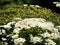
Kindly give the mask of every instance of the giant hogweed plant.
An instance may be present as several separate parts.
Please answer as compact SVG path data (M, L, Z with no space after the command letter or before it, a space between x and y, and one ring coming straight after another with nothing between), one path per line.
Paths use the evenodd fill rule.
M23 19L19 18L15 18L12 22L10 22L5 25L0 25L0 45L60 45L60 26L56 26L51 22L49 22L42 18L27 18Z

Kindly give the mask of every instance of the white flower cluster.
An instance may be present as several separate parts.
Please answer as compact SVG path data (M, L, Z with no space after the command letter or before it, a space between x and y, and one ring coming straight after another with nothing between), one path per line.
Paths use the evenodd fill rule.
M11 25L12 25L16 22L10 22L5 25L1 25L0 27L3 27L8 29L12 28Z
M1 30L0 31L0 35L5 34L7 32L3 29Z
M60 33L58 32L59 33L54 33L48 34L50 33L46 32L42 34L39 34L45 38L53 39L57 39L60 38Z
M58 2L53 2L53 4L56 4L56 7L60 7L60 3Z
M53 40L49 39L44 40L46 41L45 45L56 45L56 44Z
M41 7L38 5L30 5L30 7ZM28 4L23 4L23 6L28 6Z
M59 31L60 30L60 26L56 26L55 29L56 27Z
M2 38L3 41L8 40L6 38Z
M14 39L18 38L18 36L20 35L16 34L11 37Z
M23 44L26 40L23 38L16 38L18 39L14 39L14 41L15 45L23 45Z
M54 26L54 24L52 22L48 22L44 19L43 18L25 18L25 19L21 19L21 18L15 18L15 20L19 20L16 22L16 21L13 22L10 22L7 25L2 25L2 26L0 26L0 28L2 27L4 27L3 29L0 29L0 35L5 34L6 33L6 28L9 31L12 30L12 34L10 33L10 34L7 34L7 36L6 37L9 37L10 36L12 39L15 45L23 45L25 43L25 41L27 41L25 38L21 38L21 37L19 37L20 35L19 35L20 32L21 31L23 30L23 27L24 29L30 29L31 27L36 27L37 26L37 27L41 27L43 30L46 30L46 32L43 32L43 33L38 33L38 35L37 36L33 36L33 34L30 35L30 40L29 41L30 43L36 44L36 43L42 43L43 42L45 45L56 45L56 42L53 41L57 39L60 39L60 32L59 32L60 31L60 26ZM8 39L3 37L1 38L4 41ZM14 27L11 26L11 25L14 25ZM44 42L45 39L45 42ZM12 29L12 28L14 28ZM9 30L9 29L11 29ZM49 31L51 31L49 32ZM25 5L26 6L26 5ZM38 6L37 7L38 7ZM37 30L36 30L37 31ZM41 30L42 31L42 30ZM9 32L8 33L9 33ZM39 35L39 36L38 35ZM43 39L44 38L44 39Z
M37 36L33 37L33 35L30 35L30 39L31 37L30 42L33 42L33 44L40 43L44 40L42 38Z
M16 28L20 27L21 29L24 28L37 27L35 26L41 27L45 29L53 30L52 29L54 28L54 24L50 22L46 22L46 20L41 18L27 18L25 19L24 19L20 21L18 21L15 25Z

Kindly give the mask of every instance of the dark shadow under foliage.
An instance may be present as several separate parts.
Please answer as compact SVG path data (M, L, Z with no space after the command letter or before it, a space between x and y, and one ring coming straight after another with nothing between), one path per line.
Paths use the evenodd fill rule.
M58 0L34 0L33 3L35 6L36 4L41 6L44 7L49 8L53 11L59 13L60 13L60 8L58 6L57 8L55 4L52 3L54 2L58 2Z
M57 8L55 4L52 3L54 2L58 2L60 0L0 0L0 8L4 8L5 5L14 4L20 5L25 4L31 5L29 4L35 5L39 5L43 7L50 8L52 11L60 14L60 8L58 6Z

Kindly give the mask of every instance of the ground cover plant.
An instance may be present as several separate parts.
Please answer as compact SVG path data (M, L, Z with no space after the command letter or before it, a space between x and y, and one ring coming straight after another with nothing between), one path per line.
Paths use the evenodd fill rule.
M10 22L5 25L1 25L0 28L0 45L60 45L60 26L55 26L53 23L49 22L42 18L27 18L23 19L19 18L15 18L13 22ZM18 21L15 20L19 19L18 20Z
M0 45L60 45L60 14L55 13L53 12L49 9L43 8L37 5L32 5L28 6L25 4L22 6L17 5L11 6L6 6L5 8L1 9L0 10Z

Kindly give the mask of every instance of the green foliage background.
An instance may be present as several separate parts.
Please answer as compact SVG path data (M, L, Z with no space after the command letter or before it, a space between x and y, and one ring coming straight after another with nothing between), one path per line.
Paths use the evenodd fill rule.
M2 3L6 2L7 4L10 3L21 4L31 4L33 0L0 0L0 3L4 4Z
M5 8L1 9L0 10L0 25L5 24L11 21L13 20L11 19L18 18L43 18L54 23L56 25L60 25L60 14L58 14L53 12L49 9L47 9L42 7L38 7L32 6L34 7L28 6L21 6L17 5L13 5L11 6L6 6Z
M5 24L9 22L16 17L27 18L33 18L34 17L39 18L37 17L45 18L45 19L54 23L55 23L56 26L57 24L60 25L60 14L55 13L53 12L49 9L48 9L41 7L38 8L34 6L35 7L25 6L27 7L21 6L19 5L28 4L32 4L33 0L0 0L0 25L3 24ZM1 20L2 20L2 21L1 22Z

